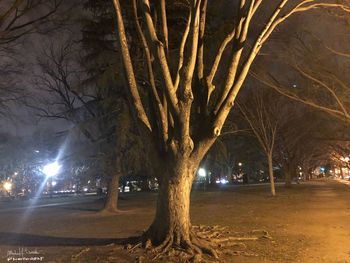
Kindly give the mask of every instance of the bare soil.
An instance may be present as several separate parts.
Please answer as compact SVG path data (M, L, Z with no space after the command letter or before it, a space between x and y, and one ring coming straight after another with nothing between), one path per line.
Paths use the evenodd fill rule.
M235 236L242 237L257 236L256 233L268 233L271 238L262 237L254 241L243 241L231 249L231 253L220 257L220 262L250 263L271 262L334 263L350 263L350 186L333 181L315 181L294 185L290 190L278 185L276 198L269 196L269 186L251 186L229 187L201 192L193 192L191 202L191 216L193 225L226 226ZM156 198L156 193L136 193L123 195L119 205L121 212L116 215L100 215L95 212L102 207L103 201L96 198L87 198L81 202L71 202L70 198L58 205L37 207L32 209L26 209L17 204L11 206L0 204L0 262L10 262L11 254L20 251L21 256L43 256L42 261L25 261L33 262L150 262L150 256L137 253L130 253L124 248L126 243L135 241L129 237L140 236L152 221ZM152 262L182 262L181 258L161 258ZM205 257L206 262L215 262L213 258Z

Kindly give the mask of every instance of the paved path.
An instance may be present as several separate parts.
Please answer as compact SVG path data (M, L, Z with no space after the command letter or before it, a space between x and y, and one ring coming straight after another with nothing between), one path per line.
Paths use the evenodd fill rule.
M295 231L302 233L306 233L311 239L311 244L309 244L308 252L300 262L307 263L350 263L350 187L350 183L346 182L330 181L319 182L323 186L312 193L312 198L307 206L305 213L301 214L299 219L301 224L295 227Z

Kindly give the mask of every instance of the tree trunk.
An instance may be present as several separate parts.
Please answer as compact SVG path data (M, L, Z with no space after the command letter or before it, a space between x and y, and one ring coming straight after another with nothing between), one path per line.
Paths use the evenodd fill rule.
M292 184L291 179L291 172L289 169L285 174L285 187L290 188Z
M287 167L285 175L285 187L290 188L292 185L292 180L295 174L296 168L293 161L290 161Z
M340 169L340 173L341 179L344 179L344 175L343 170L341 165L339 168Z
M148 231L151 240L153 245L158 245L164 242L175 243L180 246L184 242L190 242L190 194L192 185L193 177L197 167L193 168L190 162L182 161L180 163L168 166L165 172L162 173L164 177L160 183L158 197L156 215L154 220Z
M272 155L270 154L268 154L268 168L270 181L271 191L272 196L275 196L276 194L275 190L275 186L273 170L273 164Z
M202 239L198 236L196 231L192 228L190 220L190 196L193 180L200 163L199 158L195 160L189 159L181 156L175 157L172 161L165 163L167 164L159 176L160 180L156 214L153 222L144 235L147 248L148 245L156 246L155 251L164 252L174 247L187 251L192 254L200 254L203 252L207 253L217 258L217 253L210 242Z
M119 188L119 173L113 173L111 178L108 184L107 189L107 194L103 209L102 208L101 213L114 213L118 211L117 204L118 200Z

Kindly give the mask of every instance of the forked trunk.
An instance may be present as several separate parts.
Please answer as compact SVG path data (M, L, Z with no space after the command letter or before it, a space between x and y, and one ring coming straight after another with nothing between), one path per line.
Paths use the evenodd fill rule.
M190 241L191 224L190 223L190 195L192 184L194 174L197 168L197 165L192 165L191 162L182 161L180 164L171 165L163 173L164 178L159 187L156 215L154 220L148 231L148 236L152 242L153 245L158 245L162 243L175 244L181 246L185 243Z
M273 164L272 157L269 153L268 156L268 163L269 175L271 191L272 196L275 196L276 192L275 191L275 186L273 170Z
M118 201L119 187L119 177L120 177L118 173L114 173L111 178L107 186L107 194L103 209L102 208L101 213L113 213L118 211L118 207L117 205Z

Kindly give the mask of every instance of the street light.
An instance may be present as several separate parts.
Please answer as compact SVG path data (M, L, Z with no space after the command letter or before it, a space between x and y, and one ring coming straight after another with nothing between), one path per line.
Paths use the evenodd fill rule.
M202 177L206 177L206 170L203 168L199 168L198 173L199 176Z
M6 182L3 184L3 188L8 192L10 192L12 189L12 183L10 182Z
M59 173L61 167L62 166L57 163L58 162L53 162L48 164L43 167L43 173L48 177L52 177Z
M238 166L242 167L240 166L244 165L240 162L238 164Z

